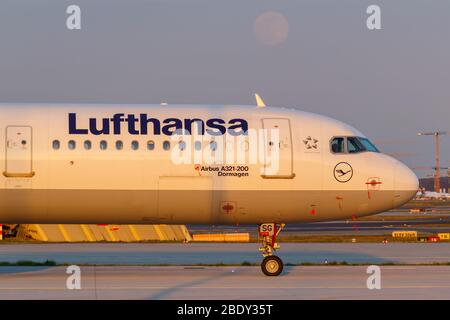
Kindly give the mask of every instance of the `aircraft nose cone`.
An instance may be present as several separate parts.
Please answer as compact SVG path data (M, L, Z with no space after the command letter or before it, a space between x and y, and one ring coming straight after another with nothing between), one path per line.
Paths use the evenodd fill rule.
M417 177L412 170L411 170L405 165L401 163L398 163L395 168L394 179L394 191L395 189L394 198L394 205L397 207L402 205L412 199L416 194L418 190L419 186L419 182Z

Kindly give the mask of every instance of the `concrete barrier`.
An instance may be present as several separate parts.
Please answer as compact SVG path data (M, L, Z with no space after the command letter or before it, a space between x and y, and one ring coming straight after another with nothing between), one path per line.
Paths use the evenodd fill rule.
M48 242L96 242L100 241L113 242L127 242L150 241L191 241L192 239L185 225L81 225L45 224L29 224L27 225L21 225L18 234L18 240L32 240Z
M438 236L440 240L450 240L450 233L438 233Z
M249 233L230 233L226 234L196 234L192 235L193 241L206 242L249 242L250 238L250 237Z
M392 233L392 237L395 238L412 239L417 239L418 233L417 235L417 231L395 231L393 232Z

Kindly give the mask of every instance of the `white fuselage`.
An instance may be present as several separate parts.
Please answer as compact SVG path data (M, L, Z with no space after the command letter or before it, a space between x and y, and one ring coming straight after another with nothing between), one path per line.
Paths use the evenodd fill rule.
M378 213L404 204L416 194L418 186L417 178L408 168L393 158L378 152L332 152L331 143L335 137L364 137L360 132L345 124L329 118L292 109L244 106L158 105L32 105L0 104L0 154L3 173L0 177L0 223L90 223L145 224L156 223L179 224L251 224L267 222L296 222L344 219ZM171 135L175 129L190 129L192 135ZM250 131L259 137L255 150ZM222 162L216 159L219 149L223 151ZM203 123L203 131L189 125ZM273 153L277 154L276 163L269 157ZM272 132L276 132L278 140L272 138ZM275 171L269 169L275 163Z

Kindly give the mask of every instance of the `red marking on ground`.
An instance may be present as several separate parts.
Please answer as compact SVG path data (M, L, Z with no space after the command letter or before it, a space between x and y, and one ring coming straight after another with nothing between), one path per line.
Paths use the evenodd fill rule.
M316 210L315 209L311 209L310 211L310 215L315 215L316 214Z

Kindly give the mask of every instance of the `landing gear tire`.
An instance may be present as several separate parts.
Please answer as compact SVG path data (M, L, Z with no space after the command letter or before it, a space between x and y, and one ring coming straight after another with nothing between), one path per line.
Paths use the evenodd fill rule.
M282 261L279 257L272 255L264 258L261 264L261 268L263 273L267 276L277 276L281 274L283 270L283 266L284 266Z
M275 251L281 247L277 242L277 237L285 225L281 223L264 223L259 225L258 229L259 235L259 239L262 245L259 250L262 254L264 258L261 264L261 268L263 273L267 276L277 276L281 274L283 270L283 264L282 260L278 257L274 255Z

